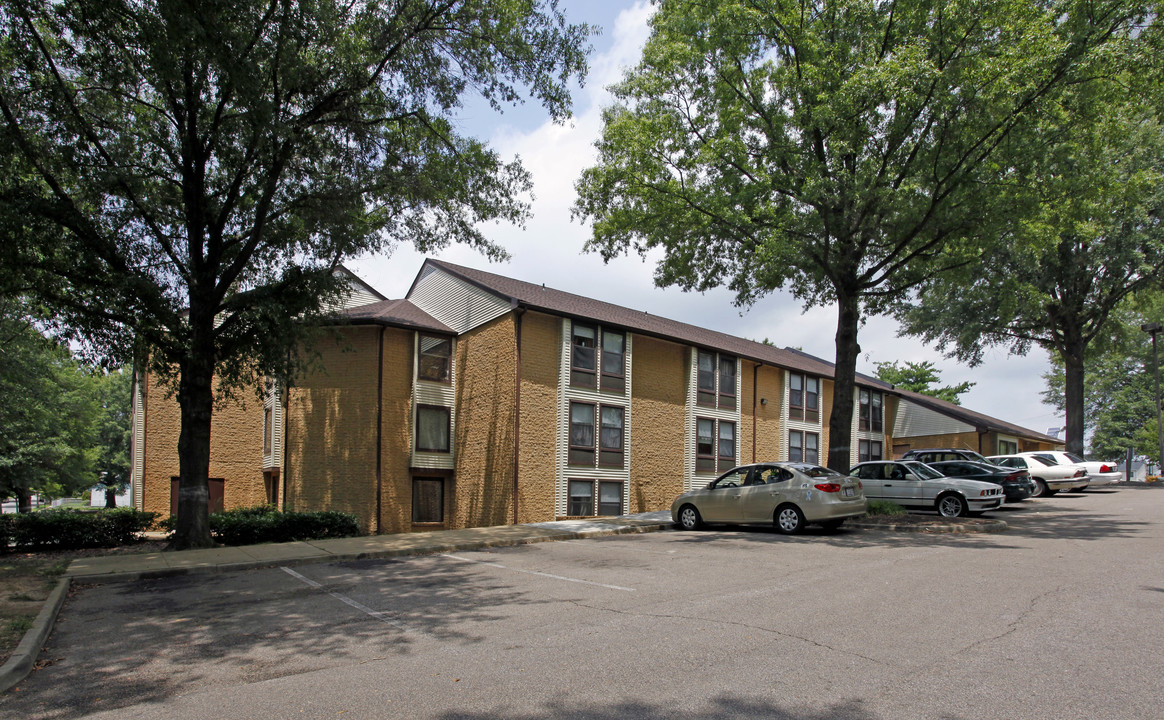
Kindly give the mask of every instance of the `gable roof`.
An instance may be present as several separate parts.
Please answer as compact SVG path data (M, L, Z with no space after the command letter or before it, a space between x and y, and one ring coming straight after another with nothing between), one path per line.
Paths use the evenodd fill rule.
M385 300L343 310L338 313L339 321L349 323L369 323L410 329L427 330L447 334L456 334L453 330L430 315L405 298L395 300Z
M435 268L493 295L510 305L615 327L658 338L726 353L772 366L834 379L835 364L793 348L780 348L617 305L480 270L430 258L425 261L409 292L410 296L428 268ZM974 426L979 431L999 431L1025 438L1054 443L1061 442L1048 436L938 398L898 388L875 377L857 372L856 385L880 390Z

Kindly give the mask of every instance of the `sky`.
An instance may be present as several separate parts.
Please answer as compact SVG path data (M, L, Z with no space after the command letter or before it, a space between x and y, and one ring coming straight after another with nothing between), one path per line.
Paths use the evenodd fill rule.
M532 215L523 228L498 223L485 228L486 235L510 253L510 261L495 264L474 250L456 244L431 256L447 261L597 299L754 340L768 339L780 346L797 348L831 362L835 359L836 312L834 306L807 310L787 292L771 293L746 309L732 305L733 294L725 289L699 293L655 287L653 273L658 254L642 259L636 252L604 264L600 256L582 251L591 228L569 217L576 196L574 181L596 160L595 141L601 134L601 110L612 101L605 89L637 63L649 32L650 3L631 0L563 0L560 5L570 22L586 22L602 29L594 39L586 85L574 89L574 117L564 125L554 125L535 101L497 114L482 103L468 103L458 118L462 132L488 141L504 158L519 157L534 179ZM891 317L870 317L859 332L858 372L875 375L875 362L933 362L939 370L943 386L969 381L977 384L961 397L963 406L1041 432L1064 424L1060 413L1041 402L1042 376L1050 367L1047 353L1035 347L1025 356L1011 356L1002 348L988 350L983 363L973 368L945 358L940 351L913 338L897 337L898 325ZM426 257L405 244L390 252L361 257L346 266L388 298L403 298Z

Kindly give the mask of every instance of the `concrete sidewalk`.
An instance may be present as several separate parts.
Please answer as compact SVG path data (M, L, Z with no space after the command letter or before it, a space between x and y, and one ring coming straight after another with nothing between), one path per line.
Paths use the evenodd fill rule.
M589 520L569 520L529 524L307 541L181 551L87 557L74 560L65 572L66 578L104 581L130 580L188 574L206 574L271 566L436 553L629 533L652 532L673 526L669 510Z

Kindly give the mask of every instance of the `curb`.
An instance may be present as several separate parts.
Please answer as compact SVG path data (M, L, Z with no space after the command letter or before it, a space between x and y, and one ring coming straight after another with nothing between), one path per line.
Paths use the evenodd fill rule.
M62 577L51 593L33 623L9 659L0 669L0 693L3 693L26 678L32 670L36 660L55 623L59 611L67 595L71 582L70 577Z
M868 530L877 530L937 534L970 533L996 533L1006 531L1010 526L1003 520L994 520L989 522L968 524L963 523L957 524L930 525L900 524L893 523L889 524L851 522L850 527Z

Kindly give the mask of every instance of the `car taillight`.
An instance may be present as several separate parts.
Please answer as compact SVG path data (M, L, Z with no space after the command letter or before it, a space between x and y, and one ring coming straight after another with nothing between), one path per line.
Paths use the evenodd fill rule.
M1114 472L1116 469L1106 464L1102 464L1100 470L1101 473L1107 473Z
M1073 477L1078 478L1084 477L1086 474L1085 470L1081 469L1077 470Z
M833 483L819 483L814 486L819 490L830 493L835 492L840 492L842 488L841 484Z
M1010 481L1016 481L1021 479L1025 471L1016 471L1006 476L1005 480Z

